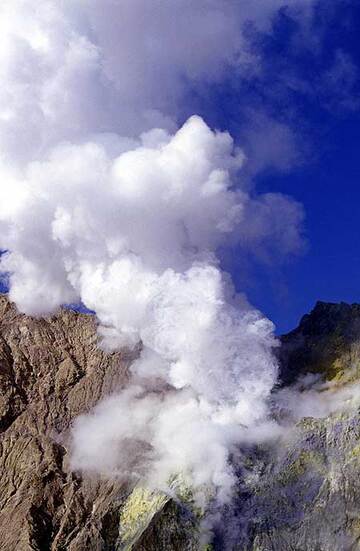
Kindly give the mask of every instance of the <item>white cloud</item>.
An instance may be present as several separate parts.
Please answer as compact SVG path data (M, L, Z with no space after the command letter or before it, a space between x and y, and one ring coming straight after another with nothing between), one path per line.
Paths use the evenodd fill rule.
M286 253L298 246L299 207L283 196L250 194L247 178L241 178L245 157L227 133L213 132L200 117L192 117L178 130L176 122L179 103L191 87L220 79L242 56L244 44L243 25L250 20L262 30L270 29L272 16L284 2L224 1L213 0L187 1L53 1L5 0L0 4L0 152L0 247L10 252L2 258L2 268L10 273L10 297L26 314L41 315L55 311L61 304L81 300L97 314L104 346L115 347L143 342L142 358L133 366L134 383L120 396L113 397L75 424L73 466L115 473L126 448L129 470L144 473L155 484L163 484L172 473L182 471L195 486L213 483L224 500L229 494L233 478L228 456L247 430L266 418L266 401L276 378L277 367L271 351L275 343L272 324L248 304L245 297L234 292L229 275L222 273L216 250L232 239L251 251L268 237Z
M135 399L137 404L156 408L150 413L152 430L138 427L133 440L139 441L146 430L146 444L154 446L157 454L152 463L151 478L180 469L189 477L201 480L205 473L221 487L222 473L228 483L232 475L227 463L231 446L236 443L242 425L252 425L262 419L266 411L265 402L276 379L277 368L271 349L275 343L272 324L233 291L229 277L221 273L216 256L217 247L226 243L230 235L247 240L247 247L272 230L267 226L272 206L263 217L263 202L249 196L239 177L244 158L228 134L212 132L199 117L192 117L174 136L161 130L143 135L136 147L114 156L114 150L124 148L116 142L108 149L103 143L63 144L54 149L47 159L31 163L20 173L12 172L13 183L9 191L9 211L3 206L1 217L0 245L11 250L3 261L4 269L11 273L10 297L22 311L36 315L55 310L61 303L80 299L97 313L105 347L134 346L140 339L144 347L141 359L133 367L134 379L144 388L153 389L160 381L178 391L168 397L155 394L149 403L147 397ZM100 407L100 414L76 424L74 466L79 467L118 465L118 454L99 462L100 449L108 449L116 433L120 442L123 434L112 412L112 405L125 422L131 409L121 396ZM191 442L199 424L205 425L214 454L220 453L221 461L211 466L202 465L203 452ZM180 435L178 427L179 410L190 415ZM180 450L174 450L171 431L178 433ZM101 429L105 413L109 415L107 432ZM93 434L94 426L99 428L99 435ZM257 222L255 226L250 223L252 216ZM89 446L83 446L89 436ZM135 467L143 469L141 461Z
M293 9L310 4L310 1L258 0L226 1L210 0L164 2L160 0L123 0L117 3L111 0L67 1L40 0L35 3L28 0L2 0L0 7L0 84L0 145L3 154L10 154L17 159L36 159L46 149L62 140L81 140L90 133L114 132L121 135L135 135L144 130L159 126L174 130L179 104L191 87L220 80L236 65L241 69L243 56L249 55L242 28L250 22L263 31L270 30L272 18L280 7L290 5Z

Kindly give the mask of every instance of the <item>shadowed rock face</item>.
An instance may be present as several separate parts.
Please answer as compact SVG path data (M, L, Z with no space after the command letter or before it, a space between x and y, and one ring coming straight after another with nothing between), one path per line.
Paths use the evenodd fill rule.
M351 304L342 303L338 304L318 302L310 314L305 315L296 329L281 338L281 347L279 351L280 367L280 378L284 384L290 384L300 377L309 373L318 373L326 380L341 379L343 375L347 377L349 369L358 367L360 360L360 304ZM357 378L359 373L353 373Z
M341 413L334 413L323 419L304 418L272 447L243 450L243 465L239 472L239 487L233 510L224 510L222 525L212 547L199 545L199 527L201 516L187 499L174 501L167 495L133 487L125 481L104 479L70 472L68 449L70 425L75 417L90 410L103 397L124 387L129 379L129 366L139 352L124 350L110 354L101 351L97 344L95 317L64 310L50 319L38 320L19 314L4 296L0 297L0 551L116 551L196 551L213 548L223 551L360 551L360 421L357 409ZM325 380L335 381L334 390L360 380L360 305L318 303L312 312L303 318L298 328L282 338L280 354L282 383L289 386L301 375L316 373Z

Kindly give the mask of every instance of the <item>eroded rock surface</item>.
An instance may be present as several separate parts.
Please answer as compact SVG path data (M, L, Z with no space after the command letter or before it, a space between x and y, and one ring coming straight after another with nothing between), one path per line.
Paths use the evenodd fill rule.
M70 472L69 463L69 429L75 416L90 410L99 400L125 386L129 378L129 367L139 352L124 350L108 355L98 347L95 317L64 310L52 318L38 320L19 314L4 295L0 298L0 551L195 551L214 549L220 551L360 551L360 409L353 407L341 412L336 411L321 418L304 417L273 445L242 450L237 497L232 507L226 507L212 545L202 546L200 535L201 516L188 500L150 491L121 480L107 480L94 475ZM283 385L293 385L300 377L310 373L331 384L334 393L360 381L360 305L318 303L313 311L302 320L298 328L282 338L280 356Z
M124 351L106 355L97 345L95 317L64 310L50 319L39 320L20 315L4 296L0 296L0 424L1 430L0 453L0 548L4 550L92 550L112 549L117 535L119 505L129 491L122 483L82 477L68 471L66 434L74 418L81 413L86 412L104 396L122 387L128 379L128 369L135 352Z
M73 473L69 467L69 429L73 420L80 414L87 412L104 397L121 389L129 380L129 367L140 351L122 350L108 355L98 347L95 317L63 309L55 316L48 319L35 319L19 314L4 294L0 296L0 549L6 551L111 551L117 549L140 551L167 549L195 551L198 534L196 520L190 508L161 494L154 495L123 480L108 480L92 474Z

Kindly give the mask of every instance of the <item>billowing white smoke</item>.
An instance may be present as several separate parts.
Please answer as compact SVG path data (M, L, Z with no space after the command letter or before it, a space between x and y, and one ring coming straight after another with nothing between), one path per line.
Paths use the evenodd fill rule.
M133 367L133 383L119 396L113 396L74 424L73 467L112 473L143 474L155 484L164 485L171 475L179 472L196 487L212 483L223 500L229 496L234 477L228 459L249 428L253 429L266 418L266 401L276 378L276 365L271 352L275 343L272 324L234 292L229 275L222 273L216 250L232 239L250 250L270 236L285 252L298 245L299 207L284 197L272 194L257 197L240 178L245 157L227 133L213 132L200 117L192 117L176 132L176 105L189 84L217 79L243 55L241 24L250 18L265 28L274 12L284 2L226 2L214 0L162 2L134 1L54 1L4 0L0 6L0 189L0 248L10 251L2 260L2 270L10 273L10 296L22 311L36 316L55 311L61 304L80 301L96 312L104 346L111 348L142 343L142 354Z
M102 133L104 141L111 132L124 136L135 136L154 127L165 127L169 130L175 130L180 101L192 90L202 93L203 87L220 80L232 70L241 72L251 62L253 72L261 69L261 60L250 53L242 30L252 24L262 30L270 30L272 19L280 7L286 6L294 12L311 4L312 0L124 0L0 0L0 155L16 159L16 163L45 157L45 151L62 141L83 141L93 134Z

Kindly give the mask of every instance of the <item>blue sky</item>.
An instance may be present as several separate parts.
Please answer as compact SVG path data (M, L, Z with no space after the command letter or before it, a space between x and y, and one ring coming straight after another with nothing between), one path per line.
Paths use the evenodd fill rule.
M359 90L360 41L358 32L360 24L360 3L353 2L334 2L330 8L328 2L321 2L306 36L302 35L296 25L283 14L278 17L273 35L254 39L263 56L265 68L259 79L226 83L208 92L208 104L199 102L204 117L213 125L228 129L239 144L248 131L244 111L257 112L286 127L291 146L286 138L274 155L274 166L269 166L255 174L257 188L262 191L278 191L289 195L303 204L305 212L304 231L306 246L302 254L286 259L280 267L277 263L253 263L245 282L246 290L252 302L274 321L280 333L292 329L303 314L309 311L317 300L359 302L360 257L359 238L360 205L359 179L360 99ZM234 279L244 285L234 250L231 268Z

